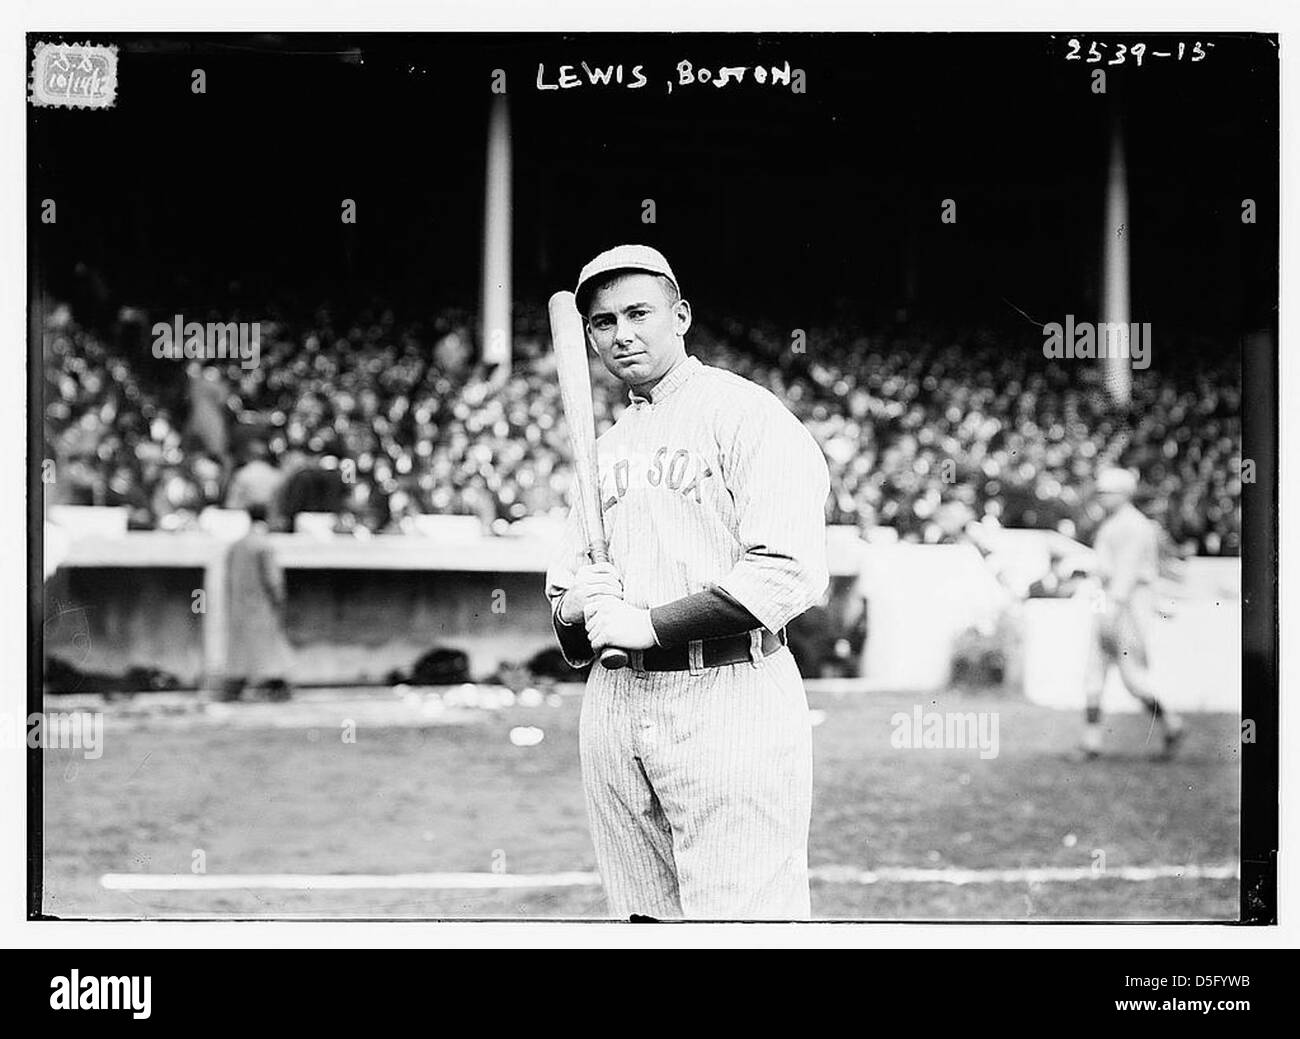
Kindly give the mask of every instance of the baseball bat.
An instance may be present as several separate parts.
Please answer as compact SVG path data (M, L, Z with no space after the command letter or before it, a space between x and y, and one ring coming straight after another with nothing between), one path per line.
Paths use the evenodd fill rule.
M604 535L587 345L582 319L573 292L561 291L551 296L548 307L553 348L556 356L556 367L574 460L576 505L592 563L609 563L608 546ZM602 665L610 669L623 668L628 662L627 650L607 646L599 655Z

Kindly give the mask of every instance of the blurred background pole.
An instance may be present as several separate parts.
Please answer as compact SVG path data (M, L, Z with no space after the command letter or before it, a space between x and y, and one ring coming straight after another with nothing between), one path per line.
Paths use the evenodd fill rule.
M1122 111L1115 101L1111 112L1109 157L1104 216L1102 322L1111 327L1116 323L1123 326L1118 339L1099 336L1098 350L1106 343L1105 382L1110 401L1127 406L1131 397L1131 370L1129 358L1129 328L1131 319L1127 172Z
M505 95L494 95L489 116L485 176L485 207L481 309L482 358L488 366L495 366L493 381L504 378L510 369L512 324L511 315L511 150L508 105Z

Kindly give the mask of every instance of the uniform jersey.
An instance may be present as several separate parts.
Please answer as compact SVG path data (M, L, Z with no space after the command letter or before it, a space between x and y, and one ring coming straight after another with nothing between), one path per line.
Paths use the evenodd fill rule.
M695 642L690 643L690 671L643 671L635 665L615 671L593 665L584 698L579 738L584 786L596 857L612 914L707 919L806 918L810 912L807 853L812 781L811 736L806 697L794 659L785 646L765 657L757 648L748 662L704 668ZM819 600L828 582L824 517L830 475L818 444L778 398L749 381L689 358L679 364L644 399L636 397L598 441L602 508L611 561L621 577L627 603L650 609L713 586L725 591L773 633ZM554 609L588 554L574 509L559 553L548 571L547 591Z
M1108 596L1127 602L1135 592L1148 592L1159 576L1159 532L1157 526L1131 504L1125 504L1103 522L1098 530L1094 544L1098 565L1098 571Z
M611 562L622 576L625 602L648 609L716 584L774 632L818 601L828 584L824 516L830 476L818 443L776 396L748 380L688 357L662 379L648 400L634 396L615 424L597 439L602 513ZM570 513L563 549L548 572L548 596L553 600L567 588L575 571L588 560L576 510Z

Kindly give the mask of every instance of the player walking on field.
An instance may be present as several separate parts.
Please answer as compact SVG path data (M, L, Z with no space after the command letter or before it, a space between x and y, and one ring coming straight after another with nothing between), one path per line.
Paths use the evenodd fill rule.
M1087 700L1083 750L1085 758L1099 757L1102 747L1101 702L1106 677L1111 666L1117 666L1126 689L1137 698L1161 727L1165 757L1173 753L1184 732L1182 721L1160 702L1153 683L1148 652L1148 628L1155 615L1153 586L1158 576L1159 531L1132 503L1138 484L1132 473L1122 469L1105 469L1097 477L1097 500L1107 517L1099 527L1094 544L1103 591L1103 609L1096 614L1086 686Z
M685 341L693 314L665 257L647 246L620 246L601 254L582 270L575 294L591 346L629 391L629 405L597 442L601 504L611 563L591 564L576 509L571 511L562 550L547 572L547 590L559 643L569 664L583 667L609 645L629 650L629 666L615 671L595 663L588 679L579 727L582 772L596 855L612 915L722 919L805 918L810 914L807 855L812 780L811 733L805 689L784 637L784 625L818 601L828 583L824 509L830 486L826 461L814 439L777 397L752 382L687 355Z

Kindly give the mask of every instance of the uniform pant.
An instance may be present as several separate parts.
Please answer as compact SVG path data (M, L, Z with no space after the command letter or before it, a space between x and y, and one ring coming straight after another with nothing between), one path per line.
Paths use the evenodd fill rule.
M1150 667L1148 632L1152 610L1145 598L1120 610L1114 617L1095 616L1092 639L1085 678L1085 686L1090 704L1100 705L1107 671L1112 664L1118 667L1125 688L1134 696L1148 705L1158 699Z
M807 854L812 782L811 730L805 691L791 652L784 648L758 662L679 672L609 671L595 664L581 711L580 742L583 778L597 860L612 915L714 919L806 919L810 914Z

